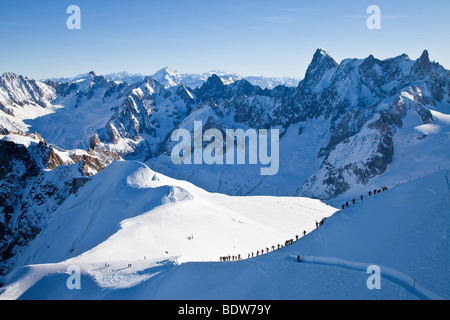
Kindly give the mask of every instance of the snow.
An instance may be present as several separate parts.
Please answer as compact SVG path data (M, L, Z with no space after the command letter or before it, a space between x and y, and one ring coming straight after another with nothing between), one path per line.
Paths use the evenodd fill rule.
M179 188L185 188L193 195L193 199L171 203L123 221L120 230L92 249L61 262L48 263L50 259L30 257L33 264L18 269L6 278L6 285L0 289L0 299L244 299L448 299L450 295L449 245L448 232L450 217L450 171L443 171L381 193L335 214L326 220L325 224L294 243L276 251L252 259L230 262L203 262L187 257L196 254L198 259L207 254L194 249L210 250L211 257L217 254L219 242L249 248L257 243L263 247L267 238L275 240L272 235L258 236L258 228L266 228L267 224L275 221L265 208L272 202L270 197L257 198L253 203L241 198L226 209L219 205L220 201L233 198L215 194L209 194L185 182L179 182ZM310 220L315 210L318 217L331 210L312 200L275 198L280 212L291 211L278 222L288 230L297 230L303 219ZM154 172L139 163L116 163L114 172L135 173L134 186L160 188L156 185L175 181L158 174L159 182L149 182L147 178ZM164 229L153 239L173 251L184 251L183 258L170 254L160 258L142 255L150 252L153 225L164 223ZM381 267L381 290L369 290L365 284L369 276L365 271L370 264ZM67 290L67 269L71 264L81 268L81 290ZM202 207L217 200L215 207L223 214L209 214L203 210L184 212L184 205L197 203ZM309 212L309 218L303 217L293 226L294 212ZM242 228L253 229L250 240L237 230ZM84 210L79 210L80 216L71 222L85 224ZM33 242L43 242L51 234L46 230ZM83 193L71 201L72 205L83 203ZM64 225L59 225L61 233L74 237ZM56 231L53 242L57 246L62 246ZM194 232L194 239L189 241L182 238ZM297 255L302 257L303 263L295 262ZM220 229L208 230L206 226L214 228L220 224ZM98 187L94 177L91 188ZM255 219L266 219L258 225ZM100 197L105 197L105 193L98 191ZM288 209L297 204L294 211ZM230 220L239 217L239 222ZM225 237L220 241L213 239Z
M144 132L133 139L121 136L109 149L123 153L148 144L149 152L166 151L146 164L132 161L117 161L95 176L58 208L45 223L44 231L15 257L15 271L1 280L0 299L66 298L97 299L193 299L431 299L450 298L450 284L448 231L449 227L450 111L447 94L440 102L429 99L432 90L421 80L415 83L421 87L400 88L414 63L402 54L393 73L388 60L371 68L363 84L359 66L366 60L345 59L337 69L328 70L314 88L318 93L330 87L336 92L335 100L363 113L363 117L348 125L357 127L356 132L319 157L330 140L330 121L320 117L293 124L281 129L279 175L263 177L258 174L259 166L244 165L240 166L174 166L168 154L170 143L158 149L176 126L192 129L194 121L212 122L221 129L233 127L237 124L227 103L201 104L189 115L183 98L175 93L183 81L205 82L209 75L186 76L166 68L157 72L163 87L147 81L111 96L105 94L107 86L93 86L93 73L77 80L80 92L57 97L53 88L38 82L40 97L24 87L25 79L8 73L2 76L11 87L0 93L0 102L5 102L9 93L18 101L12 106L15 117L0 111L0 126L16 131L31 131L36 128L49 142L65 148L87 148L90 137L126 108L130 107L129 128L124 128L121 122L111 122L111 130L120 133L140 127L140 115L148 119L155 133ZM377 155L382 136L375 122L385 111L402 113L401 125L392 126L393 158L385 172L363 183L351 170L366 169L368 160ZM332 185L324 185L330 170L352 168L341 173L350 190L324 203L317 200L282 195L305 194L324 198ZM251 252L275 245L299 234L305 229L309 234L292 245L263 256L238 262L218 263L219 256L240 254L244 258ZM246 97L244 105L262 112L260 124L271 123L283 103L266 96ZM369 291L365 285L367 267L373 264L380 266L383 279L382 290ZM81 267L83 290L77 292L67 290L67 267L72 265ZM8 135L1 138L27 147L40 141L32 137ZM69 155L87 153L83 150L66 150L54 146L55 152L68 164L73 163ZM367 197L367 191L387 185L390 190L374 197ZM215 71L225 83L231 83L242 77ZM46 179L56 180L64 174L63 165L47 175ZM337 208L353 198L358 199L357 204L335 214ZM376 86L382 91L397 92L388 98L380 99ZM255 77L251 80L273 86L275 80ZM138 79L141 75L117 74L117 79ZM315 221L328 217L324 226L315 231ZM69 183L77 168L73 166L68 169ZM389 80L384 86L378 87L377 77ZM122 94L130 95L126 104L121 103ZM190 182L172 179L156 171ZM302 256L303 263L295 262L298 254ZM227 196L217 192L243 196Z
M39 143L39 140L34 137L30 136L20 135L14 134L11 134L7 135L1 136L0 140L6 141L13 142L16 144L19 144L25 146L27 149L31 144L35 144L35 145Z
M315 226L315 221L331 216L336 210L317 200L301 198L263 197L233 197L207 192L187 182L171 179L153 171L142 163L130 161L117 161L93 177L77 195L73 195L53 214L46 227L28 246L15 265L39 265L37 270L42 270L40 266L49 264L62 272L56 265L80 265L87 268L86 272L108 286L123 287L126 278L134 284L147 279L148 275L139 277L128 275L100 274L97 269L107 263L116 268L133 263L135 272L141 272L140 267L147 269L168 260L174 265L191 261L219 261L219 257L230 254L246 257L248 253L264 249L293 238L304 230L311 231ZM11 292L7 290L6 297L10 297ZM40 275L32 279L41 279Z
M88 101L84 96L81 103L77 106L70 102L70 98L59 98L52 102L56 105L65 106L55 110L55 112L30 120L25 121L27 124L31 125L30 130L37 129L48 142L67 149L80 148L86 149L89 145L89 140L99 128L105 127L112 114L112 110L113 104L102 102L104 90L100 90L101 92L96 91L96 94Z

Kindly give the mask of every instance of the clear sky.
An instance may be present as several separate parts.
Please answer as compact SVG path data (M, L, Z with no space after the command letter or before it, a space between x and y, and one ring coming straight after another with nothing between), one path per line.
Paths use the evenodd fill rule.
M364 58L371 54L380 59L384 59L406 53L413 59L417 59L425 48L429 50L430 58L450 69L450 0L389 0L343 0L339 1L329 0L229 0L225 1L211 0L129 0L125 1L111 0L1 0L0 5L0 73L13 72L37 79L56 77L73 76L93 70L101 74L123 71L133 73L152 74L162 67L168 66L182 73L200 73L212 70L222 70L242 75L285 76L302 78L315 50L320 47L326 49L338 62L346 58ZM367 7L374 4L381 8L381 30L370 30L366 27ZM66 13L67 7L73 4L81 8L81 30L68 30L66 22L70 15Z

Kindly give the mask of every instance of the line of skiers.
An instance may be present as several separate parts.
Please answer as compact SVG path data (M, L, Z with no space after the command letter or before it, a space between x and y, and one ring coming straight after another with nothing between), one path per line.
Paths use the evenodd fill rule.
M274 251L278 249L282 248L291 244L298 240L299 240L300 236L296 234L295 239L289 239L284 242L284 246L283 244L277 244L277 246L273 245L270 248L268 247L256 251L256 253L252 252L250 254L249 252L247 257L248 259L261 255L265 253L269 253L271 248ZM240 254L236 255L221 256L220 259L221 262L234 261L242 260L242 258ZM316 221L316 226L323 224L323 223L325 219L323 219L319 222ZM302 233L304 237L307 233L305 229Z
M369 191L368 194L369 198L370 197L377 194L388 190L388 187L385 186L381 188L383 189L374 189L373 191ZM342 204L342 210L343 210L348 207L349 207L349 202L344 203L346 204ZM352 204L355 204L357 200L353 199L351 201ZM360 200L363 201L364 197L363 195L360 195Z

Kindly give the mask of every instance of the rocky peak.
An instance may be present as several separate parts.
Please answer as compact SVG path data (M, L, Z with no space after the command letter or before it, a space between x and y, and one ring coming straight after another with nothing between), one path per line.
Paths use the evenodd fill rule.
M214 74L210 76L204 85L204 86L213 87L223 87L224 85L223 81L222 80L217 74Z
M424 50L422 54L416 61L412 68L411 73L411 79L412 81L423 80L426 76L430 74L431 68L431 63L429 59L429 54L427 50Z
M319 84L321 84L321 88L322 87L329 83L330 78L324 79L328 72L332 74L336 70L339 65L324 49L317 49L313 56L313 58L306 72L305 77L299 84L298 88L302 91L311 91L320 90Z

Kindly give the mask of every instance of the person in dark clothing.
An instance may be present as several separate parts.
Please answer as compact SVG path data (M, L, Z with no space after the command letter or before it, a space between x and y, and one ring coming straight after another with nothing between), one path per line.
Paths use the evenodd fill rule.
M345 204L342 205L342 210L346 209L345 208Z
M349 205L347 201L345 205L347 206L345 207L349 207Z
M361 201L363 201L363 197L364 198L362 194L360 197Z
M372 196L372 192L370 191L368 192L369 196Z
M355 204L356 201L354 200L356 199L352 199L352 204Z
M298 254L297 259L298 260L296 261L301 262L300 256Z
M303 236L307 235L306 234L306 230L303 231Z

